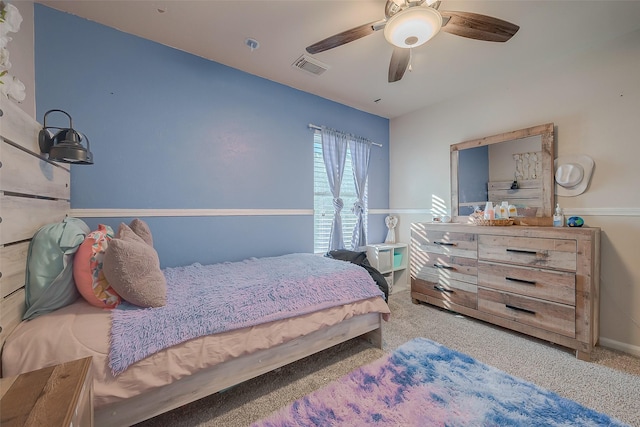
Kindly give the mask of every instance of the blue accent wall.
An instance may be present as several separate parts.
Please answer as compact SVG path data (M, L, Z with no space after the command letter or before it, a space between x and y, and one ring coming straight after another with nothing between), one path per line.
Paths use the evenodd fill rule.
M93 166L72 166L71 201L73 209L313 209L313 133L306 127L310 123L324 125L368 138L384 145L372 149L369 188L369 209L387 209L389 200L389 120L153 42L68 14L35 3L36 108L39 122L48 109L61 109L72 115L74 128L88 136L95 161ZM313 250L313 219L311 215L283 216L189 217L157 217L143 218L149 223L163 267L199 262L206 263ZM386 234L383 215L369 215L369 242L381 242ZM85 218L93 229L101 222L115 227L131 218ZM47 125L67 126L66 116L51 114Z
M458 154L458 195L460 203L487 201L488 197L489 165L489 155L488 146L486 145L470 149L460 150ZM460 215L469 215L474 212L474 207L470 206L460 206L459 211ZM484 210L484 203L478 207Z

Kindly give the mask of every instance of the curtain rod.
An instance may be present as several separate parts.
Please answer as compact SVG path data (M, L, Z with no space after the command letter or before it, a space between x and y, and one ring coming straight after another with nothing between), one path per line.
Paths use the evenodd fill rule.
M323 129L319 126L312 124L308 124L308 127L311 129L317 130L321 130ZM380 147L382 147L382 144L373 142L371 142L371 144Z

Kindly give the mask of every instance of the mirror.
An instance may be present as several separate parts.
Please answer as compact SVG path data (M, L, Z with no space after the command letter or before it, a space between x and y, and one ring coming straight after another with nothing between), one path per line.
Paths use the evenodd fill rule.
M450 148L451 172L451 202L452 216L455 222L465 222L476 207L483 209L487 201L499 204L504 200L517 207L517 217L551 217L554 206L554 123L546 124L454 144Z

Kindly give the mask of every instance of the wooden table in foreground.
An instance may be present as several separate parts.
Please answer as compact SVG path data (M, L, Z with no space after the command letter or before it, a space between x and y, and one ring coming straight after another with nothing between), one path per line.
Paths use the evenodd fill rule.
M34 426L63 427L93 427L93 397L91 367L91 357L89 357L26 373L13 377L0 379L0 426L5 427L29 427Z

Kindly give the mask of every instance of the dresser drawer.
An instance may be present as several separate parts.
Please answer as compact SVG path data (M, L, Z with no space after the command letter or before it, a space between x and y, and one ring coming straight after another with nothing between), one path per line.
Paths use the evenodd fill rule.
M415 277L425 280L440 283L443 281L456 280L476 284L477 282L477 260L474 258L470 258L451 256L428 252L420 252L415 256L419 259L414 264L416 268Z
M477 282L479 286L546 300L569 305L575 306L575 273L500 264L495 264L479 261Z
M441 300L445 303L451 303L475 309L477 309L477 286L471 283L455 280L450 280L446 281L434 276L434 281L412 278L411 291L419 293L436 299Z
M539 328L573 338L575 337L575 307L523 296L506 292L501 292L489 289L478 287L478 310L527 325Z
M544 268L551 268L572 271L576 270L577 245L575 240L565 239L538 238L484 235L480 235L478 242L478 256L480 260L493 261Z
M422 251L454 256L458 256L470 258L477 258L477 236L473 233L465 233L434 230L415 229L411 231L412 239L412 248L415 251Z

